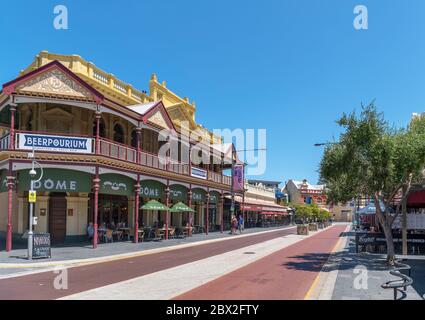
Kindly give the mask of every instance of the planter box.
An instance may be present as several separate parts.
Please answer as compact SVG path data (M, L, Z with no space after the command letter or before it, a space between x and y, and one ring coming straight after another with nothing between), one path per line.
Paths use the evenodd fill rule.
M297 235L307 235L309 234L309 230L308 225L297 225Z
M309 231L316 231L318 230L318 226L317 223L311 223L308 225Z
M318 228L320 229L324 229L325 228L325 224L323 222L319 222L318 224Z

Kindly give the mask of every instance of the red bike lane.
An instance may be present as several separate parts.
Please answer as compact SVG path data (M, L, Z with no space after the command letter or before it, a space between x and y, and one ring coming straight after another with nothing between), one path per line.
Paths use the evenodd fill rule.
M347 225L336 225L331 228L276 252L228 274L187 292L174 298L176 300L295 300L304 299L312 285L339 239L341 233L345 231Z
M68 289L60 290L54 288L54 283L55 279L60 274L49 271L0 280L0 300L29 299L54 299L138 277L184 264L210 257L230 251L291 234L295 233L295 228L288 228L270 232L252 235L245 237L234 236L231 240L220 241L157 253L105 262L76 267L67 268Z

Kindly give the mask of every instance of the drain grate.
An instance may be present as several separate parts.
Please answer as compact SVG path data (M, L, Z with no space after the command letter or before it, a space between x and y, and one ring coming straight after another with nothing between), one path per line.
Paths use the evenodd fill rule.
M244 252L244 254L255 254L255 252Z

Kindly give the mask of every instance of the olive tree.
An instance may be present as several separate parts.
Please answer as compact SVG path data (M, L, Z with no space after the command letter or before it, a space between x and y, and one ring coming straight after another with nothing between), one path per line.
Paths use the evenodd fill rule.
M334 202L346 202L360 195L368 194L373 196L376 206L376 215L385 235L387 247L387 260L389 264L394 264L395 254L392 233L392 225L400 210L400 205L406 200L413 181L421 179L425 161L425 118L415 119L406 129L396 129L389 125L382 113L378 113L372 102L369 106L363 107L361 113L344 114L337 122L343 128L338 142L326 146L319 170L322 181L326 183L330 199ZM390 207L396 205L396 214L390 214ZM380 205L381 201L384 205L384 211Z

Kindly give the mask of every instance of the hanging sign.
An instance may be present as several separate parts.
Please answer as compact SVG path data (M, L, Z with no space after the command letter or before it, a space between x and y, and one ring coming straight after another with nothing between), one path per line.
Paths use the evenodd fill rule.
M244 188L244 166L242 165L235 165L233 168L233 191L242 191Z
M18 133L17 136L18 140L17 149L22 150L28 150L53 151L57 151L69 153L93 153L93 138L87 138L66 136L52 135L31 134L25 133Z

